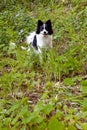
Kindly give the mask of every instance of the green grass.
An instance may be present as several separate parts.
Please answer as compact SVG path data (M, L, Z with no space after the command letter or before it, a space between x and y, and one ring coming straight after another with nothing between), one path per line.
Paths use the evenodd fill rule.
M53 130L87 130L87 26L87 4L86 0L65 0L55 1L53 0L49 1L37 0L33 1L23 0L18 1L12 0L2 0L1 5L0 30L0 129L3 130ZM48 19L51 19L53 27L54 32L53 39L53 49L47 51L43 50L42 55L42 59L40 62L38 55L34 55L32 51L28 52L21 50L20 44L26 46L25 38L28 33L34 30L36 26L38 19L45 21ZM9 46L9 42L15 42L17 46L13 47Z

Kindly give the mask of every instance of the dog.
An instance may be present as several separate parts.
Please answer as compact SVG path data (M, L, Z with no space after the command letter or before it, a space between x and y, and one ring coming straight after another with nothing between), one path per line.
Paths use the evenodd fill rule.
M30 45L34 50L34 52L38 54L41 53L41 49L44 48L52 48L53 47L52 40L52 36L53 32L52 27L51 20L47 20L44 24L41 20L38 20L38 22L37 27L35 32L30 33L30 35L26 37L26 41L28 45L28 47L27 51L31 50L30 49Z

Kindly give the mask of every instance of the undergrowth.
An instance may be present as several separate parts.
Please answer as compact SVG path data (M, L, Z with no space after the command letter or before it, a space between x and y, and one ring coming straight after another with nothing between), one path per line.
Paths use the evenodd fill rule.
M49 1L47 0L43 1L39 0L24 0L18 0L20 1L12 0L4 0L1 2L0 15L1 13L0 22L0 129L3 130L53 130L87 130L87 4L86 0L59 0L61 1L53 0ZM35 29L38 19L44 20L51 19L53 27L54 32L53 39L53 49L49 50L43 50L41 60L39 56L34 54L32 50L29 52L22 50L20 46L22 45L26 46L26 42L25 39L28 34ZM10 42L15 42L17 46L10 46Z

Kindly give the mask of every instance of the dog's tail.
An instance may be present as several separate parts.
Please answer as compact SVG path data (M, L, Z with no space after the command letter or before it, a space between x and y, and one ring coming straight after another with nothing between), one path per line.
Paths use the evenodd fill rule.
M26 37L26 41L28 45L28 47L21 46L22 51L23 50L30 51L30 47L29 47L33 40L33 38L35 34L35 32L31 32L33 33L30 33L30 35Z

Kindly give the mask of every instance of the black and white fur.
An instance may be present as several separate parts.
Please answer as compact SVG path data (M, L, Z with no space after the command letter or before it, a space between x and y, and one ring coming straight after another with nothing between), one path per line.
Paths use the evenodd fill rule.
M48 20L44 23L40 20L38 20L38 23L36 31L29 34L31 35L27 36L26 40L29 46L30 44L33 48L36 54L37 53L41 53L41 48L52 48L53 47L52 42L52 36L53 32L51 22L52 21ZM30 48L27 49L30 50Z

